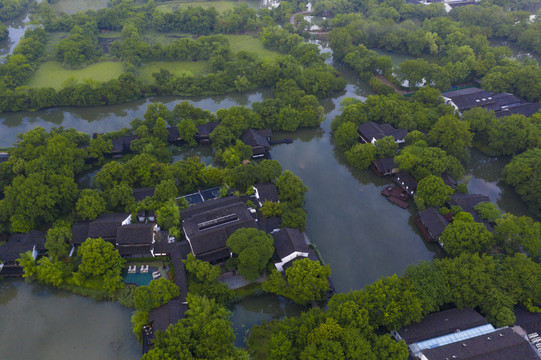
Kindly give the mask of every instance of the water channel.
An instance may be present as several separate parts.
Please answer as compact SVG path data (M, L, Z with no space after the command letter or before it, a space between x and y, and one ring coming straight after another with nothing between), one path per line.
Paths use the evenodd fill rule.
M306 196L307 233L332 269L332 279L337 291L344 292L353 289L359 289L383 276L402 273L408 265L442 256L437 246L423 242L413 223L414 209L404 210L386 201L378 192L391 180L379 178L370 171L359 171L348 166L345 162L342 154L335 151L330 134L330 122L340 111L340 102L347 97L355 97L363 100L372 93L352 72L336 64L335 66L349 82L345 90L321 102L325 109L325 120L319 129L302 129L290 135L294 143L273 146L271 157L299 176L310 189ZM116 304L100 303L38 285L27 285L21 281L0 283L0 321L16 326L0 329L0 358L15 359L84 358L82 354L90 359L129 359L138 357L140 349L130 331L130 312ZM60 125L89 133L117 130L128 125L136 117L142 117L148 104L154 101L162 102L170 109L183 100L188 100L196 106L213 111L238 105L247 106L271 96L269 91L260 90L250 93L198 98L159 97L116 106L87 108L60 108L28 113L0 114L0 147L9 146L15 142L15 135L38 126L48 129ZM510 160L506 158L493 159L474 151L468 169L470 191L487 195L504 210L520 215L531 215L515 193L498 181L502 168ZM261 321L298 314L302 309L283 298L267 295L246 300L233 307L232 322L237 337L236 345L243 346L247 329ZM199 147L181 152L175 159L199 154L206 164L211 163L210 147ZM331 52L321 41L320 46L324 52ZM401 56L392 60L399 62L406 58ZM274 139L286 136L278 132Z

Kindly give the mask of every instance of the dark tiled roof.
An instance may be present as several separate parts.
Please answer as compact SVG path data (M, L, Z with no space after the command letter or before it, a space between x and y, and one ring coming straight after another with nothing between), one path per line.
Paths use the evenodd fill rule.
M72 236L71 243L74 245L79 245L83 243L88 238L89 226L90 222L86 221L85 222L77 223L72 225Z
M296 260L304 259L306 257L297 257L287 262L282 265L283 270L285 271L290 267L291 267ZM310 249L308 249L308 259L312 260L313 261L319 261L316 254L315 254L314 250Z
M122 223L130 214L126 213L107 213L109 214L104 214L89 224L88 235L89 238L98 238L100 237L105 240L108 239L113 239L116 237L116 233L117 229Z
M268 137L272 136L272 132L268 129L260 130L248 129L242 134L241 139L244 144L249 145L253 147L262 147L267 149L270 148L270 143L269 145ZM268 136L269 134L270 132L270 136Z
M443 173L441 176L444 182L444 184L449 186L453 189L456 189L458 182L452 177L448 174L447 173Z
M174 324L185 317L184 312L188 309L187 305L183 304L181 300L178 298L170 301L166 304L154 309L149 312L149 321L152 325L154 331L165 331L169 325Z
M393 169L397 168L397 166L395 162L394 163L394 158L385 158L383 159L378 159L376 160L372 163L375 168L379 173L383 174L387 174L391 173Z
M511 328L506 328L490 333L465 340L422 351L427 360L455 359L466 360L539 360L539 358L527 341Z
M451 195L451 200L448 202L450 206L456 206L456 205L461 207L463 211L468 212L474 216L474 218L477 222L481 222L481 220L478 216L476 211L473 209L476 205L482 202L490 202L490 198L487 196L479 194L469 194L455 193Z
M179 140L180 138L178 127L174 126L175 127L169 127L167 128L168 134L168 140L169 142L173 142Z
M136 202L137 201L141 201L145 199L147 197L151 197L154 195L155 189L156 188L134 188L133 191L133 196Z
M406 129L396 129L389 124L384 124L380 125L370 121L362 124L358 126L358 132L361 137L367 142L371 142L373 138L379 140L387 136L393 136L396 140L400 140L404 139L407 133Z
M202 260L204 256L207 261L214 261L211 259L219 259L222 255L230 253L226 248L227 238L240 228L257 228L255 220L252 217L245 204L236 196L219 199L215 199L196 204L180 212L180 216L182 220L182 224L185 234L190 241L194 254Z
M400 329L398 333L405 341L408 345L414 343L453 333L459 330L461 331L488 324L485 318L475 311L469 308L459 309L456 308L431 314L427 316L418 323L411 324Z
M397 183L404 188L407 186L408 187L407 191L415 191L417 186L417 182L413 176L409 174L410 173L403 171L399 171L401 172L396 173L394 178Z
M113 147L112 148L111 153L122 153L130 148L131 142L137 139L139 139L139 136L135 135L126 135L120 137L116 139L113 139L112 142Z
M116 232L116 241L118 245L127 245L146 244L151 245L153 238L153 230L154 224L132 224L128 225L122 226L117 227Z
M6 152L0 152L0 162L4 162L9 160L9 154Z
M274 240L274 244L275 250L277 254L281 259L287 256L296 251L301 252L308 252L308 247L301 232L297 229L288 228L284 228L276 232L272 233Z
M516 318L516 324L524 329L528 334L531 333L536 332L541 335L541 313L531 313L524 309L516 307L514 311ZM533 281L539 281L534 279Z
M14 234L10 236L8 240L4 245L0 245L0 260L5 261L14 261L19 258L22 253L33 250L35 245L37 251L44 251L46 246L44 246L46 239L45 234L37 230L33 230L25 234Z
M196 125L198 132L198 137L209 137L211 132L220 124L217 122L209 122L209 123L201 125Z
M281 225L281 218L277 217L271 217L266 219L266 218L261 217L260 219L259 217L257 224L260 230L264 231L268 233L276 229L279 229Z
M143 245L139 245L135 246L130 245L126 246L117 246L116 249L117 249L120 256L143 257L151 257L152 255L151 250L151 246L147 244Z
M515 114L523 115L528 117L538 112L540 107L539 103L524 103L502 109L499 111L495 112L496 117L500 117L507 116Z
M275 184L269 183L258 183L260 184L255 184L253 185L257 190L259 197L260 202L266 201L270 201L277 202L279 201L277 188Z
M441 235L445 228L449 223L439 212L436 208L432 207L425 210L419 212L419 218L433 239L437 239Z
M173 246L177 246L177 242L170 243L168 240L169 235L169 231L162 230L156 234L154 248L154 253L157 254L170 254Z
M171 252L170 256L174 267L175 281L176 285L179 287L180 293L179 299L183 301L186 299L188 290L187 289L187 285L186 270L184 262L182 261L186 259L186 254L184 254L179 245L179 243L173 243L177 245L171 248Z

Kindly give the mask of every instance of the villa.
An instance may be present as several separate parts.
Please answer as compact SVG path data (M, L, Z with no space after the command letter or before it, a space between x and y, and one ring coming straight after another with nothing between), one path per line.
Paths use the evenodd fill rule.
M370 143L374 144L376 141L388 136L393 136L396 143L400 144L405 142L405 137L407 134L407 130L403 129L396 129L389 124L379 124L369 121L358 126L358 133L360 137L360 141L363 143Z

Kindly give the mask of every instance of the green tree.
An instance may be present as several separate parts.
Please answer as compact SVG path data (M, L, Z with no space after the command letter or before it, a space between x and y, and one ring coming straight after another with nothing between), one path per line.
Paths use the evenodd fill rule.
M457 256L464 252L475 253L479 253L489 248L493 243L492 234L487 230L483 224L472 221L463 221L455 218L453 222L446 227L441 236L440 239L446 252L452 256Z
M194 255L190 253L187 257L187 259L183 261L186 267L186 271L195 278L190 285L190 293L199 296L205 296L212 299L219 303L224 303L230 300L233 292L227 287L228 286L217 280L221 274L221 270L219 266L214 266L207 262L196 259Z
M271 160L265 159L258 163L257 171L259 182L267 182L274 181L281 175L282 171L282 167L280 163L275 160Z
M56 260L59 260L65 258L69 255L70 244L72 236L72 233L70 224L59 220L56 224L47 231L45 246L48 252L48 254Z
M282 211L282 221L281 226L284 227L295 228L303 231L305 230L307 215L306 211L301 207L293 207L285 203L281 203L280 208Z
M347 121L340 124L337 129L333 133L334 137L334 141L337 148L342 151L346 151L350 149L354 145L358 142L359 136L357 132L357 125L352 122Z
M541 224L528 217L524 216L518 217L514 215L505 213L500 219L496 220L496 226L493 234L497 244L503 247L507 252L512 253L518 252L522 249L526 251L528 255L534 259L541 255Z
M179 209L177 205L173 199L172 199L167 202L160 208L156 211L157 217L157 221L158 225L166 230L174 227L178 227L180 224L180 216Z
M532 211L537 215L541 215L541 172L537 169L541 169L541 149L536 148L528 150L521 154L514 157L508 165L504 169L502 173L504 181L514 187L516 191L529 206Z
M345 152L346 159L350 165L358 169L364 170L364 169L368 168L373 161L376 160L376 149L370 142L365 144L358 144L354 145L351 149Z
M175 180L171 179L162 180L156 187L152 199L158 206L166 203L171 200L175 199L178 195L178 191Z
M197 144L194 136L198 134L198 130L193 120L189 119L182 119L177 125L180 137L189 145L187 146L193 147Z
M179 296L180 292L179 287L175 284L163 278L159 278L151 281L148 286L138 286L135 291L134 296L134 304L136 309L142 311L149 311L162 305Z
M234 254L238 256L238 272L249 281L257 280L262 274L274 251L273 240L272 236L254 228L240 228L233 233L227 240L227 245Z
M30 279L34 278L34 277L37 273L37 269L38 267L32 253L32 251L27 251L27 252L20 254L20 256L17 260L18 264L19 263L23 269L23 277Z
M467 160L469 156L467 149L472 145L473 136L469 129L469 122L459 120L453 115L446 115L438 119L428 134L428 140L431 144L439 147L446 151L447 154L452 155L463 161Z
M112 244L104 241L100 238L96 239L88 239L78 248L77 253L81 260L77 273L80 275L74 279L77 285L81 286L85 284L86 279L94 278L102 281L100 287L112 293L123 286L122 282L121 271L125 261L118 253Z
M141 342L142 344L143 326L149 324L149 312L145 311L134 311L131 317L132 329L133 332L137 338L140 344Z
M434 175L429 175L419 181L415 197L415 202L419 209L422 210L428 207L441 207L446 201L450 200L453 191L451 187L445 184L442 178Z
M375 142L376 154L376 158L385 158L394 157L397 153L398 149L398 145L395 140L393 136L387 136Z
M98 160L99 165L103 163L105 159L105 155L110 153L112 146L112 140L105 140L103 136L100 133L95 139L91 139L89 145L87 149L89 157L93 158Z
M502 214L500 209L499 209L497 205L491 202L482 202L474 206L474 209L482 220L483 219L493 223L500 218Z
M304 197L308 189L303 183L301 179L288 170L286 170L283 174L279 176L276 182L277 190L278 188L279 200L282 202L286 202L294 206L302 206L304 203Z
M82 190L75 206L76 213L80 219L85 220L93 220L106 211L106 202L105 200L99 191L92 189L85 189Z

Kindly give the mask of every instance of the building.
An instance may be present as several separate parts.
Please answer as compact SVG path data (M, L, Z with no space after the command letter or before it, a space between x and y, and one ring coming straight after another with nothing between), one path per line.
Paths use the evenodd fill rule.
M167 130L168 134L168 138L167 140L169 143L177 145L183 142L184 141L180 136L179 131L177 126L172 126L174 127L168 127Z
M371 165L372 170L380 177L394 174L399 171L398 167L394 161L394 158L385 158L383 159L378 159L372 162Z
M103 214L93 221L87 221L75 224L72 227L72 238L71 243L75 246L80 246L87 238L101 238L106 241L116 245L117 228L121 226L131 224L131 214L125 213L109 213L107 214Z
M132 142L133 141L139 139L139 136L135 135L124 135L112 140L112 144L111 155L121 155L132 152L131 151L130 146Z
M443 232L445 228L449 223L449 220L442 216L436 208L431 207L427 209L419 212L418 216L415 220L416 224L423 236L427 241L440 243L440 237Z
M442 174L441 177L444 182L444 184L449 186L454 190L456 190L458 183L455 179L445 172L445 173Z
M261 207L265 201L279 202L278 192L275 184L269 183L259 183L252 186L254 190L254 195Z
M155 332L158 331L164 332L169 326L178 323L181 319L185 318L185 311L188 310L188 305L181 297L171 300L167 303L157 308L153 309L149 312L149 324L145 325L142 330L143 334L143 354L147 353L152 347L152 341L155 337Z
M0 152L0 163L5 162L9 160L9 154L6 152Z
M292 265L293 261L299 259L310 258L311 260L318 261L317 257L314 251L309 248L303 234L298 229L284 228L271 233L274 239L275 253L273 257L273 261L278 271L284 271Z
M269 129L256 130L252 129L248 129L242 134L241 139L243 143L252 147L253 158L264 157L270 149L270 143L272 135L272 131Z
M519 327L495 329L485 318L475 311L468 308L460 309L456 308L428 315L418 323L408 325L397 331L392 331L391 335L397 340L404 340L408 346L412 358L423 360L443 360L447 359L478 360L508 360L512 359L523 360L540 360L536 353L528 342L524 331Z
M208 122L210 123L200 125L196 125L198 132L195 137L196 141L197 141L201 144L208 144L210 141L210 135L219 124L218 122Z
M449 207L455 206L459 206L462 210L471 214L476 222L483 223L488 231L493 231L494 227L485 220L481 219L478 214L475 210L474 207L480 203L485 202L490 202L490 198L487 196L479 194L471 194L453 193L450 200L447 203Z
M539 104L527 102L512 94L506 93L496 93L488 92L479 88L472 87L443 93L444 102L453 106L461 114L464 112L476 107L480 107L488 111L494 111L497 117L506 116L514 114L520 114L526 116L531 116L539 110Z
M34 259L36 259L40 256L44 255L46 251L45 246L45 234L37 230L33 230L25 234L14 234L10 236L6 243L0 246L0 275L3 277L19 277L23 275L23 270L17 261L20 255L30 250Z
M154 256L154 247L156 234L159 230L158 226L153 224L130 224L128 225L116 227L116 241L115 246L121 256L126 257L147 257Z
M362 143L370 143L374 144L376 141L388 136L394 136L395 142L400 144L405 142L405 137L407 134L407 130L403 129L396 129L389 124L377 124L373 122L367 122L358 126L358 132L360 139Z
M394 175L394 180L400 187L406 191L408 195L413 197L415 193L417 186L417 182L413 176L408 173L404 171L400 171Z
M227 239L239 228L257 228L257 225L251 213L239 197L232 196L224 198L209 200L195 204L186 209L181 210L180 215L184 234L190 245L191 251L198 259L213 263L217 263L227 259L232 255L226 244Z
M148 197L150 198L154 195L155 189L156 188L134 188L133 191L133 195L134 199L138 202L142 201Z

